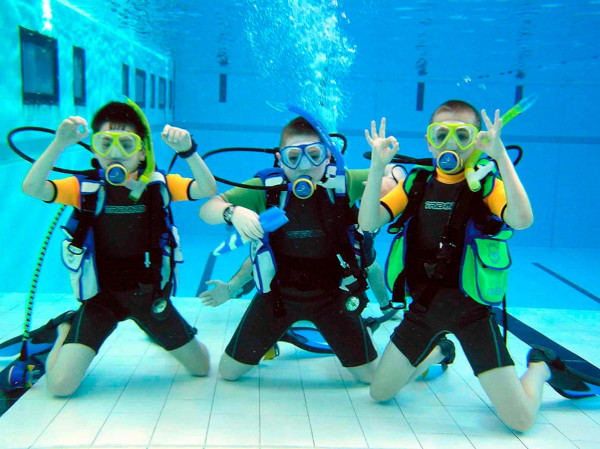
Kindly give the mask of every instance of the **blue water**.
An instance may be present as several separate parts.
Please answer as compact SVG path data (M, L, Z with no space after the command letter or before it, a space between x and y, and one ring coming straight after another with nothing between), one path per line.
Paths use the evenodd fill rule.
M158 132L168 122L191 130L202 152L221 147L244 146L271 148L278 144L280 128L293 116L272 106L289 102L310 110L332 131L344 132L349 141L346 165L353 168L368 167L363 131L371 120L388 117L388 132L399 138L402 155L427 157L423 134L433 108L448 98L461 98L488 110L510 108L521 95L538 94L538 103L504 129L504 142L523 145L525 155L517 170L530 196L536 219L531 229L517 233L512 242L513 247L555 250L592 251L600 247L596 226L599 217L589 165L595 160L600 139L595 119L600 80L598 38L600 2L484 1L459 2L327 1L290 0L286 2L250 1L199 2L194 1L110 2L110 8L98 8L99 2L85 0L30 3L10 0L6 10L15 12L1 17L5 48L10 70L2 76L9 91L1 101L0 131L7 132L15 126L34 125L56 128L62 118L75 113L90 119L95 109L109 99L121 99L121 64L130 65L130 96L135 97L135 68L157 75L172 83L173 108L152 107L147 85L145 110L155 134L159 166L166 167L172 152L159 141ZM23 196L18 186L30 166L2 146L3 207L8 213L2 229L6 238L2 273L5 291L27 291L45 231L57 208ZM21 105L18 26L58 39L61 98L57 106ZM194 295L207 254L227 235L223 227L207 226L198 217L199 202L173 205L181 233L186 261L181 267L180 295ZM273 161L266 155L228 154L207 159L208 166L219 176L242 181ZM59 236L53 236L37 289L42 292L68 292L65 274L57 259ZM71 49L74 44L86 50L87 105L73 107ZM241 251L218 263L215 273L226 279L245 255ZM48 143L41 136L21 135L28 152L36 157ZM63 166L86 166L90 156L73 150L60 157ZM384 262L390 237L382 233L377 242L380 262ZM187 166L179 161L174 170L188 175Z
M507 298L512 315L598 366L599 265L595 171L600 138L597 121L600 86L600 1L482 0L457 1L333 0L220 0L211 2L194 0L4 0L0 17L0 50L4 62L0 80L0 135L22 125L55 128L70 114L88 118L107 101L124 99L123 85L129 84L129 96L141 102L152 128L158 166L167 168L173 152L160 141L160 130L168 123L191 130L201 153L221 147L277 147L281 127L294 117L276 106L288 102L313 112L329 130L346 134L349 144L344 163L351 168L368 168L364 131L372 120L388 117L388 133L398 137L403 155L427 157L424 135L432 109L450 98L461 98L489 111L507 110L523 96L537 94L538 102L503 130L504 143L523 145L524 157L517 170L533 205L535 224L511 239L513 263ZM416 382L406 401L378 406L366 401L367 391L339 374L335 360L283 347L281 356L235 385L217 379L216 368L206 379L193 379L181 372L130 323L122 323L106 345L78 393L64 401L48 397L41 380L0 422L0 446L27 447L184 445L188 446L349 447L488 447L490 442L518 447L597 447L600 441L597 401L566 402L547 391L538 428L544 431L517 436L500 426L481 436L482 423L498 421L474 383L471 370L460 349L452 367L436 381ZM19 187L31 165L14 154L0 140L0 183L2 198L0 280L0 342L21 332L27 294L34 289L33 328L76 305L59 255L60 227L52 235L43 263L38 256L57 208L24 195ZM180 267L176 305L209 347L214 367L223 348L243 314L247 301L231 301L216 309L202 308L194 297L210 252L229 236L224 226L208 226L198 218L201 201L172 204L173 212L180 231L185 262ZM38 37L56 39L58 104L23 104L20 27ZM263 154L229 153L205 159L215 175L241 182L274 161ZM85 50L86 105L74 105L73 46ZM218 257L211 278L229 280L247 255L247 247ZM17 135L14 140L29 156L38 157L50 142L48 135L34 132ZM57 165L70 168L89 168L90 154L78 146L63 152ZM527 346L511 334L508 348L523 372ZM376 239L377 260L384 265L391 237L383 231ZM389 321L373 336L381 352L397 322ZM179 160L172 171L190 176L186 163ZM377 304L369 304L368 312L377 316ZM33 276L37 263L42 263L39 279ZM0 360L0 371L11 360ZM430 435L433 424L441 434ZM127 84L121 76L127 66ZM219 182L220 193L229 187Z

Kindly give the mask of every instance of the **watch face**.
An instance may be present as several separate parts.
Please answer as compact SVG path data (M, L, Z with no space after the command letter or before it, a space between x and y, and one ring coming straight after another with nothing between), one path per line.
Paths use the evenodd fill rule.
M232 220L234 206L232 204L225 209L223 213L223 217L226 223L231 224L231 218Z

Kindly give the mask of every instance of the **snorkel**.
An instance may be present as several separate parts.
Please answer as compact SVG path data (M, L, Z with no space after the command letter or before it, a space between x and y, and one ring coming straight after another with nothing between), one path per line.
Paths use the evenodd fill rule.
M480 180L493 169L494 164L489 164L475 171L475 167L483 152L476 148L466 162L464 171L467 183L471 191L476 192L480 190L481 186ZM522 99L505 113L501 116L502 124L502 128L514 118L529 109L537 100L537 95L534 94Z
M332 175L330 170L326 170L327 179L325 183L329 187L335 187L335 185L330 185L329 181L336 178L343 180L345 179L345 173L344 160L342 154L333 141L331 137L324 127L313 115L297 106L286 103L287 110L301 116L310 124L317 134L326 148L332 155L334 159L336 168L335 175ZM316 188L315 184L308 176L302 176L291 185L291 190L298 198L305 199L310 197ZM337 195L338 189L335 189Z
M128 197L134 201L138 201L146 188L156 167L155 161L150 127L147 118L139 106L135 102L128 98L127 99L127 104L133 109L140 119L144 127L145 131L144 146L146 158L146 164L143 173L140 175L136 185L131 191Z

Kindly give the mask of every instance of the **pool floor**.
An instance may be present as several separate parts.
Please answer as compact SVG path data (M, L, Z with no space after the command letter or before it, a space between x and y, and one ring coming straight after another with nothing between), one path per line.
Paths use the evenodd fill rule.
M379 405L370 399L367 389L342 368L336 357L310 353L280 342L280 356L263 362L237 383L217 379L218 360L249 302L244 299L232 300L217 308L206 308L195 298L177 297L174 302L183 315L198 328L198 336L210 349L212 369L208 378L195 378L187 374L177 362L153 343L130 321L121 324L100 350L80 388L69 398L52 398L46 391L44 377L0 418L0 448L111 448L450 448L600 448L600 399L566 400L546 386L542 406L535 426L525 434L511 431L499 420L474 375L458 343L456 361L443 375L413 382L392 400ZM599 367L600 363L600 306L594 299L600 295L598 264L592 250L559 250L520 248L513 251L515 261L509 296L509 313ZM0 342L20 333L26 293L5 293L0 295ZM76 304L69 295L40 294L36 298L34 328ZM507 343L520 375L524 372L528 346L510 333ZM387 321L373 336L381 354L397 321ZM364 315L379 315L377 305L371 302ZM0 369L12 360L0 359Z

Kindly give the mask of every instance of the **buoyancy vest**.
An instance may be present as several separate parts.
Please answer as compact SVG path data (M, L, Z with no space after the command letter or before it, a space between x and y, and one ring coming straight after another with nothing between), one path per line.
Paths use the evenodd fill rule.
M365 271L363 264L362 232L358 229L356 208L351 208L346 192L346 177L335 177L335 166L331 165L327 167L326 181L319 184L314 196L306 200L293 199L290 191L267 190L266 194L266 207L277 206L284 211L289 207L307 205L307 214L313 214L309 219L316 217L320 222L323 235L305 235L303 240L311 247L281 248L286 244L287 232L313 232L300 229L289 231L296 223L288 224L272 233L266 233L262 239L253 241L251 247L251 257L255 282L259 293L267 293L278 288L280 280L289 281L289 276L299 275L296 281L301 282L301 276L306 274L308 280L321 278L326 283L335 278L337 286L342 290L352 292L363 291L367 288ZM255 176L261 179L264 186L276 186L287 182L283 170L278 167L259 171ZM314 237L324 244L317 245ZM316 263L311 271L311 262ZM317 289L318 285L308 286ZM282 264L278 268L278 260Z
M424 272L433 287L428 293L433 295L435 287L457 285L463 292L482 304L497 304L502 302L507 288L508 270L511 264L507 241L514 231L491 214L482 199L492 191L496 174L492 172L481 181L483 188L478 192L471 192L464 181L459 188L446 225L439 239L439 248L435 254L424 254L419 251L418 242L415 242L414 221L418 219L419 210L426 192L432 185L434 168L417 166L411 171L404 184L404 189L407 193L408 202L404 211L396 221L389 226L388 231L395 234L386 263L386 284L392 292L393 300L402 303L413 279ZM432 298L424 298L425 303Z
M69 272L72 287L76 298L82 302L100 293L100 288L97 258L96 237L94 231L94 225L106 208L106 186L96 170L85 174L76 175L79 181L81 204L81 209L75 208L63 229L65 239L62 244L62 259ZM171 197L167 187L165 173L157 169L152 176L142 202L149 208L147 226L148 239L144 247L139 249L144 255L144 265L148 275L144 276L154 288L156 292L168 290L174 293L177 282L176 264L183 262L177 229L173 222L170 206Z

